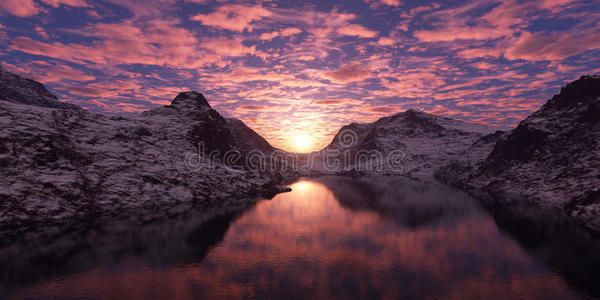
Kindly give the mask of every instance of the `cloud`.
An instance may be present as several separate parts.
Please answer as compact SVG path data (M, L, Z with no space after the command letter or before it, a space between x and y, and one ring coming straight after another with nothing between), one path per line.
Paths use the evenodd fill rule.
M301 29L293 27L288 28L284 29L281 32L281 36L283 36L285 37L301 33L302 31Z
M290 111L288 107L272 105L257 105L250 104L246 105L242 105L237 107L237 110L248 111L254 111L273 112L285 112Z
M598 49L598 45L600 45L600 32L560 33L552 33L548 34L523 32L523 33L517 42L506 50L505 58L513 60L520 59L534 61L555 60L564 59L588 50Z
M386 105L382 105L380 106L371 106L366 109L369 112L380 114L384 114L389 115L403 110L403 109L396 106Z
M101 89L87 86L72 86L68 87L62 88L64 87L57 88L60 89L65 90L71 94L74 95L82 96L97 97L108 97L113 96L116 94L113 92L105 89Z
M339 83L347 83L356 81L360 81L370 77L371 73L364 67L359 63L353 63L347 64L338 69L334 71L325 73L325 76L332 81Z
M0 3L0 8L5 11L16 16L21 17L31 17L39 13L44 10L32 0L2 0ZM91 6L84 1L86 0L41 0L41 2L52 7L56 8L61 5L65 5L75 7L87 7Z
M262 33L259 37L260 40L271 40L274 38L279 36L286 37L302 33L302 30L298 28L292 27L288 28L286 28L282 30L278 31L268 32Z
M64 80L68 80L81 82L92 81L96 79L96 77L88 74L84 71L76 69L67 65L54 65L43 63L38 61L33 63L39 66L35 68L33 77L44 83L49 82L59 82Z
M22 21L32 25L24 27L6 23L0 30L0 42L6 49L0 52L2 66L44 82L60 97L92 109L117 112L147 109L165 103L181 90L199 90L217 101L215 105L223 113L245 119L255 118L255 128L276 144L282 145L281 127L312 131L320 139L326 140L334 134L335 128L352 121L373 121L376 117L411 107L431 111L469 115L474 119L500 123L517 121L516 114L523 116L536 108L561 85L583 74L598 72L598 27L600 20L583 1L560 0L522 1L490 1L410 3L406 1L372 1L368 4L325 6L288 2L259 1L260 5L244 1L228 4L220 0L147 0L141 6L138 0L104 0L115 5L99 5L97 1L64 0L0 1L2 14L13 15L5 8L31 10L22 14L36 17ZM82 21L59 27L50 14L61 15L86 4L96 6L76 13Z
M402 13L401 17L408 18L412 18L416 15L425 12L433 10L440 8L441 4L433 2L435 3L432 3L427 5L423 5L412 8L410 10L408 13Z
M402 5L402 1L398 0L365 0L365 2L369 3L375 6L375 7L383 5L391 6L396 7L400 7L398 6Z
M70 61L79 64L85 64L92 63L101 65L122 64L139 64L193 68L213 64L221 64L223 56L239 56L254 52L254 47L244 47L239 40L229 39L225 37L204 39L201 43L189 30L173 25L171 21L161 20L152 20L138 24L134 24L129 22L105 24L100 24L69 32L88 37L92 37L96 40L88 44L78 43L63 44L59 42L49 43L40 42L27 37L15 37L10 49L36 55L51 57L57 59Z
M481 61L479 62L471 63L471 67L472 66L479 69L483 70L487 70L495 68L496 66L495 64L491 64L486 62Z
M495 39L507 36L510 32L493 27L470 27L461 27L445 28L433 30L419 30L414 32L414 36L423 42L445 42L459 40L484 40Z
M314 105L330 106L333 105L358 105L364 103L363 101L352 99L323 99L319 100L316 100L311 103Z
M351 25L344 26L337 29L337 33L343 35L351 36L355 36L363 38L372 38L377 36L378 35L378 31L376 31L368 29L361 25L355 24L349 24Z
M403 3L399 0L380 0L381 3L386 5L393 6L397 7L401 5Z
M275 32L270 32L262 33L259 38L261 40L272 40L274 38L279 36L281 34L277 31L273 31Z
M90 5L83 0L40 0L44 3L54 7L58 7L61 5L65 5L75 7L90 7Z
M269 16L273 13L259 5L257 6L250 6L234 4L229 5L224 5L217 8L214 12L207 14L200 14L192 17L191 20L201 22L203 25L208 26L216 27L232 31L242 32L246 29L252 31L251 23Z
M546 10L550 10L551 14L559 11L552 11L576 0L551 0L529 1L521 1L511 0L509 1L504 1L493 9L488 13L481 17L481 19L486 21L491 25L504 28L508 28L512 26L525 25L532 19L529 15L534 14L541 14L540 10ZM545 11L544 14L549 14Z
M484 57L488 57L497 58L501 56L503 51L502 49L498 47L499 48L473 48L462 50L457 53L458 56L469 59Z
M255 46L249 47L244 46L240 40L235 39L231 39L224 37L218 37L214 38L207 38L202 40L201 46L219 55L230 56L241 56L254 53L255 49Z
M385 37L381 37L378 41L377 43L380 45L385 46L392 46L396 43L395 42L393 39Z
M19 17L28 17L38 14L39 10L38 6L31 0L2 0L0 3L0 8L9 13Z

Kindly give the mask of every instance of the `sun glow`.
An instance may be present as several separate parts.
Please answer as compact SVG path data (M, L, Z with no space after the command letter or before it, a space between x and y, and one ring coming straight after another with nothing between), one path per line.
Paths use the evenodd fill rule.
M313 146L314 142L313 138L310 136L306 134L298 134L294 136L293 140L294 150L298 151L299 152L306 152L310 151Z

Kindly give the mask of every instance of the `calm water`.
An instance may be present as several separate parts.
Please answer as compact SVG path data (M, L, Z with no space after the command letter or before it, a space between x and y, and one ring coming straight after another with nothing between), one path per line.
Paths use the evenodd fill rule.
M520 208L510 212L482 204L465 194L443 185L389 179L364 181L331 177L312 180L301 180L292 185L293 191L255 204L230 203L223 207L210 209L179 207L167 212L159 212L151 218L113 217L71 227L49 227L3 239L0 245L0 299L74 299L279 298L290 299L415 298L454 299L477 298L500 298L567 299L591 297L600 294L600 245L597 238L559 218L533 213L538 210Z

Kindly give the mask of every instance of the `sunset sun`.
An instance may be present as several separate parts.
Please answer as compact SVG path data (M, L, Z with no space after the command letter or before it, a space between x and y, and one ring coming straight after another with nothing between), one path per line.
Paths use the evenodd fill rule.
M294 150L298 152L308 152L312 147L314 142L312 137L306 134L301 133L294 136L293 141Z
M210 299L434 298L583 299L600 297L600 257L600 0L357 0L316 0L294 1L247 0L0 0L0 179L0 299L133 298Z

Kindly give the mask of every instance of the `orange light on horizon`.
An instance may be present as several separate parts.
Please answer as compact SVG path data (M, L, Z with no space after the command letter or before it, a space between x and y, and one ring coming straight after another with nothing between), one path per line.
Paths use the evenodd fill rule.
M295 151L303 153L312 151L315 143L314 138L309 135L305 133L300 133L293 135L293 147Z

